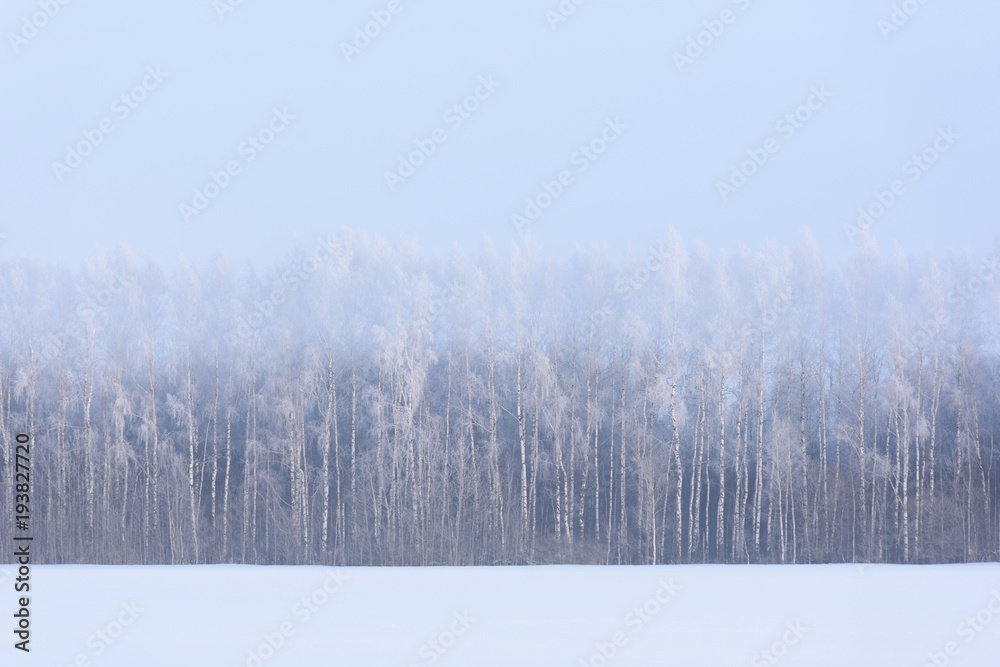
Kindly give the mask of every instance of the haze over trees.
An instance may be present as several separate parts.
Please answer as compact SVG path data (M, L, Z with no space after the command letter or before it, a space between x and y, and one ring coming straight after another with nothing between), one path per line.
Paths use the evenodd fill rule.
M537 255L521 246L498 252L487 245L477 258L424 256L412 242L391 245L346 232L298 251L264 271L234 268L223 257L203 266L180 261L168 270L123 251L95 258L78 272L25 257L0 262L0 533L11 534L14 435L32 434L33 530L40 560L48 562L404 565L545 563L964 562L1000 559L1000 247L961 257L907 257L866 245L839 267L826 268L808 237L792 250L764 249L714 257L675 238L621 261L597 251L578 251L568 263Z

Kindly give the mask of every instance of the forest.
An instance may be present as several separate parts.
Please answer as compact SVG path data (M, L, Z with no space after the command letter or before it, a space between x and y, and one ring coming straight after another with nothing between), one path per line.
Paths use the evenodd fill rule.
M35 558L46 563L433 565L890 562L899 563L975 562L1000 560L1000 243L959 255L914 257L867 239L838 264L827 261L806 232L792 248L766 246L714 254L667 231L664 241L617 257L602 249L578 248L564 259L543 254L529 242L499 249L486 240L476 255L424 253L414 240L387 241L346 230L305 243L271 266L236 266L224 256L165 267L120 247L73 268L26 256L0 261L0 534L13 534L15 435L32 437L32 501Z

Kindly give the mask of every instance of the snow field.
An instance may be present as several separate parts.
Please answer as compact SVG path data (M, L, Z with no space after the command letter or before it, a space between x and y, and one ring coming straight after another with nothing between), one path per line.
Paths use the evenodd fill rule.
M793 566L657 566L641 567L551 566L515 568L350 568L217 566L38 566L32 570L32 653L3 659L3 664L87 667L308 667L313 665L421 667L427 665L614 667L665 665L836 666L994 667L1000 654L1000 564L947 566L841 565ZM13 567L0 567L5 608L13 602Z

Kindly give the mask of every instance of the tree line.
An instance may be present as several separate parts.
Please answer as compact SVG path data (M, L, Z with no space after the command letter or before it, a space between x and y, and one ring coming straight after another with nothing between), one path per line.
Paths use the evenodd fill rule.
M867 242L836 267L825 264L808 234L791 249L766 248L713 255L670 234L665 242L620 258L583 248L564 261L543 255L529 244L498 250L486 243L476 256L423 254L412 240L393 245L346 230L300 248L268 268L236 267L222 255L199 265L180 259L168 270L123 248L71 269L24 256L0 261L0 529L13 531L13 438L21 432L33 437L33 528L40 561L55 563L201 563L419 565L888 562L907 563L990 561L1000 558L1000 304L997 254L909 257Z

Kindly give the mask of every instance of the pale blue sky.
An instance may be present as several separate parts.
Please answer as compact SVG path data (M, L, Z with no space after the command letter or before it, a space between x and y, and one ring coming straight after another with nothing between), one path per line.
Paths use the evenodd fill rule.
M296 244L345 226L394 239L407 233L427 249L478 248L485 234L501 245L519 238L511 217L567 170L567 181L551 206L529 226L543 249L561 256L577 244L598 244L616 252L664 237L667 226L714 249L771 242L790 245L807 225L831 261L851 250L844 226L898 178L906 187L873 228L883 247L898 241L908 252L986 247L1000 232L996 213L1000 104L1000 4L985 0L926 3L886 40L876 23L893 13L893 2L870 0L817 3L771 0L665 3L646 0L588 0L553 31L545 15L559 0L512 0L502 3L400 0L391 22L349 63L340 46L389 2L246 1L220 19L213 0L178 0L160 3L9 0L0 11L0 133L0 257L30 251L46 259L78 262L97 249L126 244L169 263L179 252L198 260L221 248L237 260L267 261ZM771 137L777 150L726 202L717 185ZM439 128L434 153L391 192L384 173ZM226 188L187 224L180 208L232 160L235 166ZM103 122L114 129L74 170L58 174L52 164ZM681 73L673 57L725 10L728 25ZM903 163L932 146L942 127L959 136L915 182ZM591 161L576 152L618 118L618 129L606 151ZM775 124L810 100L815 108L791 136ZM50 4L59 10L35 33L23 23ZM446 111L479 92L465 118ZM258 152L243 141L257 133L274 141ZM127 115L120 99L145 82ZM814 86L833 93L825 103L809 96ZM162 81L146 74L159 66Z

